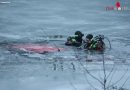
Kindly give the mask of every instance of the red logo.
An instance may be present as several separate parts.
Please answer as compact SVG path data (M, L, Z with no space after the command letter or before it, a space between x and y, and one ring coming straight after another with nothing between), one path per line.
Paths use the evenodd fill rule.
M116 7L119 8L121 7L121 5L119 1L117 2L116 3Z
M124 5L122 7L121 4L118 0L115 4L115 6L107 6L106 8L107 12L109 9L109 11L113 10L122 11L130 10L130 8Z

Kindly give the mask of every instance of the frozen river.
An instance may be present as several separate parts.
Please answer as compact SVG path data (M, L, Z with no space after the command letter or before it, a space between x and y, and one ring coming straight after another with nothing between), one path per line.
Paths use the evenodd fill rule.
M82 67L75 57L75 54L72 48L65 47L64 42L69 35L73 35L76 30L81 30L86 36L89 32L95 35L102 34L110 39L112 47L111 51L107 50L105 54L106 59L111 59L116 61L109 64L107 67L108 73L113 65L117 66L115 75L120 75L122 76L124 72L128 69L127 73L119 85L120 87L130 75L129 67L130 65L130 10L122 11L106 11L106 6L115 6L116 1L104 0L0 0L0 90L92 90L93 88L89 82L94 83L93 79L88 80L84 79L89 76L83 74L85 73ZM68 49L64 52L59 52L47 54L30 54L22 55L16 51L12 52L13 51L8 50L7 46L12 44L27 43L45 43L45 39L49 41L47 42L53 46L62 47ZM84 66L88 65L88 69L94 74L100 77L101 74L97 73L101 71L102 64L98 63L98 64L84 62L86 57L94 59L96 58L101 59L96 55L89 55L84 52L83 50L76 52L80 58L80 59ZM130 0L121 0L121 5L126 6L130 8ZM124 87L130 89L129 82L130 84L130 79L125 83ZM99 84L95 82L95 88L100 88ZM62 36L60 38L56 38L56 35ZM118 63L123 62L120 64Z

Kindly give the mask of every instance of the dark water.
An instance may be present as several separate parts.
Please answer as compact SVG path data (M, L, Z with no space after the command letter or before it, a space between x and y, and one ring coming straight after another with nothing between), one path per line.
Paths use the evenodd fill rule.
M71 85L70 80L75 84L79 85L79 89L77 86L77 89L84 90L90 86L84 84L88 82L86 82L83 77L82 72L79 65L77 61L73 62L73 60L76 60L74 51L70 48L64 46L64 42L69 35L73 35L76 30L81 30L86 36L89 32L95 35L102 34L109 38L111 42L112 47L111 51L107 50L105 53L106 57L111 58L115 60L121 61L125 61L128 65L129 68L130 58L130 29L129 25L130 21L130 11L106 11L106 6L115 6L115 1L105 0L46 0L8 0L7 3L0 3L0 44L1 42L0 49L0 84L1 90L29 90L27 89L36 90L71 90L75 87ZM48 41L53 46L55 46L67 48L67 51L59 53L59 52L48 54L43 55L39 54L28 54L24 55L16 52L12 52L8 50L7 46L11 44L22 43L45 43L45 40L50 40L51 39L59 41ZM85 52L81 50L81 53L79 50L78 53L79 57L84 60L85 57L87 57ZM130 7L130 1L126 0L121 0L121 4ZM52 38L56 35L60 35L64 37L58 38ZM72 71L75 70L75 67L79 69L75 72ZM0 0L0 2L5 2L2 0ZM94 57L95 58L96 54Z

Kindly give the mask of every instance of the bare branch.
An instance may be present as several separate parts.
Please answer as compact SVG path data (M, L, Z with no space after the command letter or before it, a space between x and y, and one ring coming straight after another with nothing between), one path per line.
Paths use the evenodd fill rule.
M73 83L69 80L68 80L70 84L74 89L75 90L77 90Z
M106 81L107 83L106 74L106 70L105 65L104 54L103 55L103 66L104 78L104 83L103 84L104 90L106 90Z
M115 85L121 81L124 77L128 71L128 68L121 77L121 78L114 83L109 86L108 87L108 88Z
M89 81L85 72L84 71L84 75L86 80L88 84L96 90L99 90L93 86L95 85L92 85Z
M74 51L78 61L79 61L80 64L83 68L92 78L96 80L101 84L103 85L103 82L101 81L96 77L89 72L84 66L81 62L79 58L78 57L77 53L76 52L74 48Z
M127 78L121 87L122 89L123 87L126 83L128 81L129 77L127 77Z
M114 64L110 72L107 76L106 79L108 79L113 71L115 67L115 66Z

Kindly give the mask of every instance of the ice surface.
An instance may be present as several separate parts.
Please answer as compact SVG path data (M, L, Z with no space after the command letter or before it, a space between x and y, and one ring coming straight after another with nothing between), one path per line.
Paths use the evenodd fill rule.
M114 6L116 1L104 0L0 0L0 90L95 90L94 87L100 90L102 90L101 84L94 79L88 74L84 68L88 69L92 74L101 80L103 80L103 76L102 67L103 60L102 54L97 53L93 53L87 52L83 50L78 50L74 48L64 46L64 42L68 36L73 35L76 30L80 30L86 35L89 33L95 34L93 35L103 34L111 40L112 50L107 49L104 56L105 60L107 76L114 66L113 74L112 72L109 79L112 83L118 80L126 73L119 83L114 86L121 87L127 78L129 80L124 84L124 88L130 89L129 85L130 81L128 78L130 75L130 39L130 26L129 28L130 18L129 19L130 11L120 11L122 12L114 11L106 11L106 6ZM29 52L28 54L25 49L21 48L22 53L18 50L10 50L10 46L17 44L28 44L26 43L43 44L49 44L55 47L61 47L66 48L66 51L60 52L48 53L42 54ZM125 4L130 6L130 1L126 0L121 0L122 5ZM62 36L64 37L55 37L58 35Z

